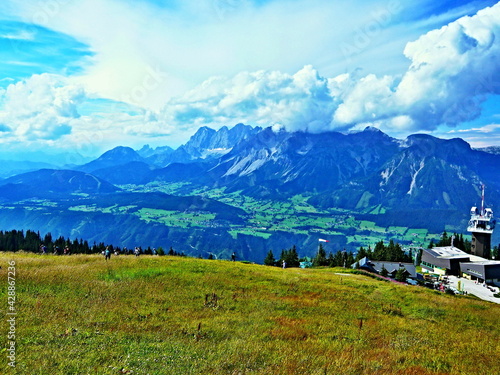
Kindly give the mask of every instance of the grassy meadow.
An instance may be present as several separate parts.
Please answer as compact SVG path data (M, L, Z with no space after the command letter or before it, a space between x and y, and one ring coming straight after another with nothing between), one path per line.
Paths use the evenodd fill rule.
M113 256L109 262L96 255L46 256L16 253L0 253L1 286L0 311L7 313L7 269L9 261L16 261L16 360L16 368L8 368L5 348L3 352L1 373L11 374L337 374L500 374L500 305L479 300L471 296L451 296L422 288L394 284L338 269L283 269L243 263L174 257L132 256ZM4 317L0 326L5 343L9 326Z

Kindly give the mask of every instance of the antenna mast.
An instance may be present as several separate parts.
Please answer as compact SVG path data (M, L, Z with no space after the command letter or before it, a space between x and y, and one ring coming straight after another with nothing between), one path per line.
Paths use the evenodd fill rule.
M481 208L480 215L483 216L485 215L484 208L484 196L485 186L486 185L482 184L482 193Z

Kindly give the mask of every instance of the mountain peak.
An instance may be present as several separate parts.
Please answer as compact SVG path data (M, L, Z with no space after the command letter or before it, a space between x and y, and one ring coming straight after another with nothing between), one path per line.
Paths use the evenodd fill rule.
M367 126L363 131L364 132L371 132L384 133L381 130L375 127L371 126Z
M99 169L111 167L126 164L130 162L137 161L145 161L136 151L129 147L119 146L108 151L103 154L97 159L80 167L79 170L87 172L91 172L95 171Z
M138 161L142 159L136 151L129 147L119 146L106 152L100 156L97 160L114 160L125 159L128 161Z

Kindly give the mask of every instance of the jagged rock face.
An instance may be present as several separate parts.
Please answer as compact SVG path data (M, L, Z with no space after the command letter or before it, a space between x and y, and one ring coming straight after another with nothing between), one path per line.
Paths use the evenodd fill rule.
M445 209L453 208L466 209L470 203L470 199L477 196L479 183L487 183L494 191L499 188L500 179L498 173L499 164L495 167L494 156L478 151L472 150L469 145L461 139L443 140L428 136L410 136L404 144L405 148L393 156L389 162L382 168L378 179L374 177L371 182L374 186L378 181L380 202L390 207L440 208ZM496 169L496 173L491 172Z
M175 150L168 146L166 146L158 147L154 149L149 146L150 145L146 145L136 152L142 157L153 161L153 163L156 158L160 158L165 155L167 155L173 152Z
M493 191L492 199L497 196L500 185L500 156L471 149L470 145L460 139L444 140L426 135L414 135L401 142L373 129L368 129L359 133L345 135L333 132L319 134L274 132L269 128L235 146L232 151L222 157L211 171L220 184L228 186L232 190L243 190L248 194L259 196L283 196L306 192L316 194L312 201L327 208L333 206L354 209L360 209L380 204L393 209L410 208L465 209L478 194L477 185L487 183Z
M253 127L241 124L238 124L230 129L224 126L217 130L206 127L201 127L190 139L186 144L181 146L177 149L162 159L160 163L154 163L158 166L163 167L173 163L186 163L202 159L213 159L225 154L231 150L235 145L251 136L256 134L262 130L260 127Z
M264 130L257 135L238 145L229 153L221 158L219 164L214 169L220 176L224 183L235 188L243 188L247 185L259 185L270 189L294 194L307 191L320 192L337 188L350 183L353 179L366 177L372 171L386 161L398 147L397 141L380 132L365 136L357 134L348 135L332 132L319 134L274 132L269 128Z

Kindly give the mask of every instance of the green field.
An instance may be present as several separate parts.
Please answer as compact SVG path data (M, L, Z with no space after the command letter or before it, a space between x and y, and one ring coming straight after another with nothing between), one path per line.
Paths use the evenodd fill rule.
M112 257L108 262L98 255L47 256L1 253L1 312L7 312L7 263L15 261L15 308L17 313L15 326L16 368L7 367L7 352L3 350L2 374L159 374L483 374L500 374L500 346L499 305L479 300L471 296L452 296L425 289L375 280L359 274L342 274L343 269L284 269L232 262L171 257L133 256ZM9 327L4 317L0 326L5 341Z
M120 187L129 192L161 192L176 195L193 195L207 197L243 210L246 214L238 220L219 218L221 212L211 212L188 208L176 211L155 205L155 201L139 206L123 201L119 204L112 205L106 202L84 204L76 200L66 206L64 202L57 203L46 200L32 200L19 203L16 207L8 206L0 206L0 208L14 210L20 206L26 210L53 213L55 207L80 214L97 215L131 216L147 223L160 224L166 227L183 229L194 228L221 228L234 239L240 234L268 239L277 233L288 233L308 238L309 243L312 237L328 237L337 241L338 246L347 246L352 251L358 250L359 246L372 247L381 240L388 242L390 240L413 246L427 246L432 239L439 239L441 233L430 233L427 229L398 226L390 226L386 227L369 220L357 218L366 213L381 213L385 212L382 206L364 208L360 211L349 211L337 208L321 209L310 204L310 196L296 195L285 200L257 199L243 194L239 191L229 193L223 188L211 189L207 187L192 186L188 183L166 183L156 182L144 186L126 185Z

